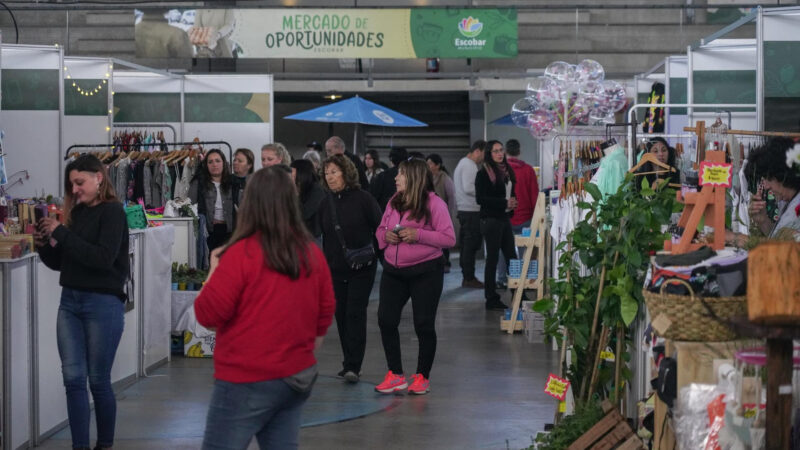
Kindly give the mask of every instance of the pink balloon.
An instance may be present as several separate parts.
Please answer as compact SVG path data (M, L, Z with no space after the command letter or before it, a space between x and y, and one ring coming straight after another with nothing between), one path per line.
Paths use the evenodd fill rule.
M608 106L611 111L614 112L621 110L627 102L627 95L624 87L618 82L611 80L605 80L603 83L603 88L605 92L605 96L608 102Z
M588 59L585 59L578 64L575 69L576 77L581 83L592 81L593 82L603 82L605 74L604 69L601 64L596 61Z

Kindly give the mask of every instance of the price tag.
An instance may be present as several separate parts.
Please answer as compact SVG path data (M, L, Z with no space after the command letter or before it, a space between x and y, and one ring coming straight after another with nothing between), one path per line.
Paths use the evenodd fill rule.
M558 377L553 374L549 374L544 392L560 401L564 401L566 397L566 394L570 384L568 380Z
M610 362L615 362L615 354L610 350L612 349L608 348L606 350L601 352L600 354L600 358L605 361Z
M732 165L723 163L712 163L704 160L700 165L700 176L699 185L709 185L730 188L731 186L732 174Z
M558 407L558 412L561 413L566 413L566 401L560 401Z
M665 314L661 313L652 321L652 327L659 335L663 336L672 323L671 321Z

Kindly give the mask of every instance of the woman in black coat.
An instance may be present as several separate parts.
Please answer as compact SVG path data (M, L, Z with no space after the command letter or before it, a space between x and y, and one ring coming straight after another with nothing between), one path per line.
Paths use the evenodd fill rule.
M292 176L298 193L301 205L303 219L308 229L312 236L321 247L322 230L320 222L319 212L326 195L320 184L314 165L310 160L302 159L298 159L291 163Z
M500 301L500 296L496 291L496 268L501 250L507 262L517 257L510 217L518 204L514 194L516 179L513 171L506 161L505 151L502 144L498 141L490 141L487 145L487 150L484 155L484 167L477 173L475 184L477 202L480 208L481 232L486 242L485 289L486 309L493 310L503 310L507 306Z

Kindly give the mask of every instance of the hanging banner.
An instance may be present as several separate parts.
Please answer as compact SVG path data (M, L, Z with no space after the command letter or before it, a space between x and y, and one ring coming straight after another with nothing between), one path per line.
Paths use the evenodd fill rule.
M135 31L137 58L175 57L232 58L511 58L517 55L518 30L516 9L416 9L227 9L172 10L165 12L137 11Z

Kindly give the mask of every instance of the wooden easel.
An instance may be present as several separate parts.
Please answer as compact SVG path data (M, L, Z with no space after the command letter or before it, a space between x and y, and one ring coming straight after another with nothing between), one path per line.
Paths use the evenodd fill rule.
M664 241L664 249L674 254L681 254L696 250L706 244L692 243L696 231L701 219L706 216L705 224L711 226L714 230L714 239L710 246L715 250L722 250L725 245L725 198L726 188L704 184L700 192L688 193L684 196L679 190L675 195L678 202L686 205L677 225L685 229L678 244L673 245L671 241ZM697 142L698 156L704 147L705 121L698 121L696 127L685 127L684 131L691 131L697 134ZM704 160L713 163L725 164L725 151L709 151L704 154Z
M544 283L546 272L544 267L545 255L545 245L547 233L545 212L546 204L546 196L540 191L531 223L531 236L515 236L515 246L520 247L526 247L522 259L522 266L520 278L508 278L508 289L515 289L511 305L511 316L509 321L501 320L501 329L513 335L514 331L521 331L523 327L517 325L517 318L523 294L525 289L537 289L537 301L543 297ZM537 249L538 274L535 279L527 278L528 270L534 249Z

